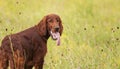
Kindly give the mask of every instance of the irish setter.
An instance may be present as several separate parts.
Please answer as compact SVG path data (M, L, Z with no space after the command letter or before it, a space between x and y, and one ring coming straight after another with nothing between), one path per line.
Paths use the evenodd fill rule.
M0 49L0 69L7 69L9 65L11 69L32 69L33 65L35 68L36 69L43 69L44 59L45 56L47 51L47 41L50 36L52 37L52 39L57 41L57 45L60 45L60 36L62 33L63 29L62 22L59 16L55 14L50 14L46 16L38 23L39 24L35 26L18 33L9 35L5 37L2 41Z

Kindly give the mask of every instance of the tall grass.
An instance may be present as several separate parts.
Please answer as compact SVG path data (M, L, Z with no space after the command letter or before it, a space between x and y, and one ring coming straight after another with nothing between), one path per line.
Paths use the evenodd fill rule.
M64 31L61 38L62 42L61 46L57 47L55 42L51 39L48 40L48 52L45 59L44 69L120 69L120 6L120 0L68 0L70 1L64 0L28 0L0 0L0 42L4 37L4 36L9 34L18 32L27 28L33 26L39 22L42 18L43 16L48 14L51 13L55 13L61 16L63 22L64 30Z

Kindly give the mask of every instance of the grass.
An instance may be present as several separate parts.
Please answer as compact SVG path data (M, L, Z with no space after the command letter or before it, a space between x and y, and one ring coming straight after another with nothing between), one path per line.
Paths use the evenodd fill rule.
M47 0L47 3L46 0L18 0L0 0L0 43L4 37L5 36L9 34L18 32L25 29L35 25L41 20L43 16L48 14L51 13L55 13L61 16L63 23L64 27L64 31L62 36L61 38L62 42L61 46L56 46L56 43L50 38L48 41L48 52L45 59L44 69L95 69L120 69L120 6L120 1L118 0L68 0L70 1L64 0Z

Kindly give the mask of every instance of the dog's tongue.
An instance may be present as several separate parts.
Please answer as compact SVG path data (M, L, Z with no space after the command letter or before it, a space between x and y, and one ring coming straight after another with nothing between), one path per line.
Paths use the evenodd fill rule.
M56 43L59 47L60 43L60 33L58 32L55 33L51 32L53 39L56 39Z
M51 33L53 37L53 39L56 39L56 43L59 47L60 43L60 33L59 32L53 33L51 31Z
M58 33L60 32L56 33L57 41L56 39L56 43L59 47L60 43L60 33Z

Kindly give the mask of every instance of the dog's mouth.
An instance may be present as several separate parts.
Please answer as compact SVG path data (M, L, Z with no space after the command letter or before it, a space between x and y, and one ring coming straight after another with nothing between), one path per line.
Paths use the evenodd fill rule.
M54 41L55 39L58 46L60 45L60 33L58 32L54 32L50 31L51 36Z

